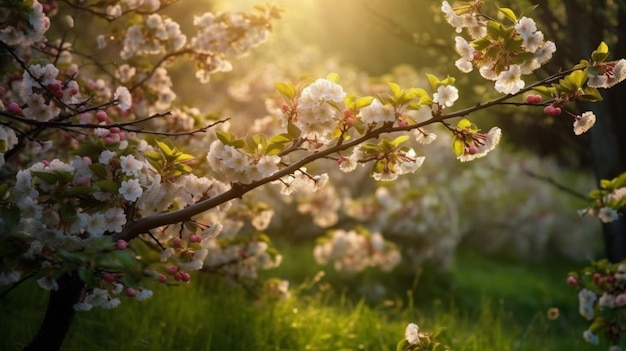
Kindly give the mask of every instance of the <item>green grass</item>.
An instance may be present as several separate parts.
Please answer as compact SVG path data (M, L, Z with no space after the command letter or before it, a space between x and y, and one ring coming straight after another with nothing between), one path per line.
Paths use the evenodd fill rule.
M287 257L282 267L270 274L289 279L296 291L288 301L252 301L244 290L235 288L214 277L195 275L192 284L175 287L156 287L152 301L138 302L125 300L116 311L97 310L79 313L64 345L64 350L254 350L395 350L395 345L402 337L407 323L416 322L424 331L446 325L446 340L455 350L488 351L527 350L598 350L607 348L588 345L580 338L586 324L577 313L577 297L564 283L567 271L576 267L564 262L546 262L529 265L499 260L468 252L459 254L451 272L440 275L427 268L417 276L404 272L385 274L370 272L358 277L344 278L328 269L328 273L316 284L304 284L321 268L314 265L308 248L292 246L282 249ZM19 287L0 303L0 311L4 326L0 331L0 350L15 350L35 333L45 304L44 296L34 284L30 283ZM358 285L368 282L381 281L389 287L386 296L369 303L358 294ZM548 320L545 313L549 307L558 307L562 315L556 320Z

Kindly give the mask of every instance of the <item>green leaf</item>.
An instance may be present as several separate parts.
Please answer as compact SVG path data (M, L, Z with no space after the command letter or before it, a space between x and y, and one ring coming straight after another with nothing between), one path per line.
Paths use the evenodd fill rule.
M228 146L233 138L233 137L231 134L225 131L219 130L217 130L216 133L217 138L224 144Z
M440 327L434 330L434 331L430 333L431 338L436 338L444 332L448 328L444 327Z
M93 163L88 165L89 169L96 175L101 178L107 178L107 170L105 165L101 163Z
M0 230L5 225L9 228L19 223L20 217L20 211L18 207L14 206L7 207L0 207L0 218L2 218L2 223L0 223ZM6 257L8 256L1 255L0 256ZM12 231L6 231L10 233Z
M296 88L291 83L277 82L274 85L275 89L289 101L293 100L295 98L296 94Z
M505 15L505 17L512 21L513 23L517 23L517 18L515 14L511 9L507 8L499 8L499 11Z
M194 156L189 154L182 153L178 155L177 154L175 161L178 162L187 162L195 159L195 157Z
M372 96L366 96L357 99L354 104L354 108L356 109L360 109L362 108L370 105L374 99L374 97Z
M592 61L597 62L604 62L608 56L609 50L608 46L603 40L599 45L596 50L594 50L591 56L592 56Z
M73 155L82 156L88 156L95 160L99 158L98 157L106 148L103 141L99 139L92 139L86 142L80 144L77 149L72 152Z
M435 75L427 73L426 75L429 82L432 90L435 91L436 91L440 84L441 84L440 81Z
M468 129L472 127L473 123L467 119L463 118L457 124L457 129Z
M54 184L58 182L59 180L59 176L57 173L41 171L31 171L31 175L40 179L44 181L49 184Z
M289 134L283 133L272 136L267 142L270 144L275 144L273 143L279 144L283 144L291 141L292 140Z
M94 276L93 272L91 270L84 267L79 267L78 271L78 275L82 281L89 284L92 283Z
M404 94L402 90L398 84L392 82L388 82L388 85L392 93L394 98L396 101L400 99L403 95Z
M104 191L115 194L117 194L119 190L119 186L116 182L109 180L101 180L94 183L94 185L98 187Z
M269 143L265 150L265 155L269 155L269 156L273 155L277 155L281 153L285 149L285 145L282 143Z
M602 101L603 99L598 89L589 87L585 87L583 90L583 94L581 97L584 101L588 101L595 102Z
M458 138L455 138L453 141L453 146L452 144L453 150L456 156L460 156L463 155L465 149L465 145L464 141Z
M287 127L288 133L288 134L292 139L296 139L300 137L301 133L301 130L290 121L289 122Z
M157 140L156 143L159 148L167 158L168 158L175 155L176 150L170 145L168 145L168 143L160 141Z
M333 72L327 75L326 79L335 83L337 83L339 80L339 75L337 73Z
M555 93L557 92L556 88L552 87L540 86L538 86L532 89L537 92L539 92L538 93L547 97L552 97L557 94Z
M93 187L89 186L77 186L67 189L65 193L69 196L75 196L88 195L96 191L97 190Z
M188 165L183 163L178 163L173 166L175 170L177 170L184 174L188 174L192 172L193 169Z
M494 38L499 38L501 37L504 30L504 27L498 22L491 20L487 22L487 34Z
M600 190L596 189L595 189L591 191L588 196L592 199L599 199L603 197L604 196L604 192Z
M492 41L488 38L480 38L482 39L473 40L475 41L471 42L472 47L477 51L481 51L489 47L492 43Z
M391 143L392 147L395 148L396 148L403 143L409 140L411 138L407 135L403 135L396 137Z
M440 84L445 86L446 85L454 85L455 83L455 78L450 76L447 76L445 79L440 82Z
M409 342L405 339L403 339L397 343L396 351L404 351L408 350L410 346Z
M579 70L573 72L566 77L566 79L570 81L578 88L582 88L587 79L587 73L581 70Z

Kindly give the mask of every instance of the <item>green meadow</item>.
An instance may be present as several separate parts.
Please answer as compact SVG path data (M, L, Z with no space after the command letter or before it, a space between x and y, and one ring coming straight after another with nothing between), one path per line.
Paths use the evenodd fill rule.
M406 325L411 322L418 324L423 332L446 326L443 341L457 351L556 350L597 350L605 347L588 345L581 336L586 324L578 314L576 293L564 283L568 271L578 266L564 259L552 258L532 263L521 262L462 249L456 256L452 269L446 272L425 268L418 272L395 271L391 273L368 271L356 276L348 277L335 273L332 268L316 266L310 253L311 247L300 244L290 244L281 248L287 259L282 266L265 274L289 280L291 295L285 299L259 298L248 289L237 286L215 275L195 274L191 283L178 286L155 285L153 299L142 302L125 299L116 310L96 310L78 313L63 348L68 351L91 350L256 350L395 350L395 345L403 338ZM1 350L13 350L24 344L36 331L45 307L45 296L33 281L17 288L4 299L0 306L4 327L0 329ZM551 307L559 310L558 318L550 319L547 312Z

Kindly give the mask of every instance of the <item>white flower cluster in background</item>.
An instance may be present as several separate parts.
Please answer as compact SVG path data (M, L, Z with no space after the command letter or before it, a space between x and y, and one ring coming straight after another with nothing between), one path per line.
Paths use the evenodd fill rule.
M401 260L401 254L394 246L384 240L383 236L379 232L363 234L353 230L346 231L338 229L339 230L332 230L326 239L315 247L314 252L314 256L317 263L323 265L332 262L336 270L345 273L354 273L362 271L369 267L376 267L384 271L391 271Z

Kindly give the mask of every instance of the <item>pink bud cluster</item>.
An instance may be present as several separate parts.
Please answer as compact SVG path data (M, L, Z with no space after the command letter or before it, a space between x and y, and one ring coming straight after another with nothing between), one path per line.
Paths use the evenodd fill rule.
M562 112L561 108L557 106L549 105L544 108L544 113L550 116L559 116Z
M167 273L172 276L175 281L178 281L189 282L191 278L189 273L187 272L181 271L179 267L175 266L169 266L166 270ZM161 275L159 278L160 283L161 282L165 282L166 281L166 277Z

